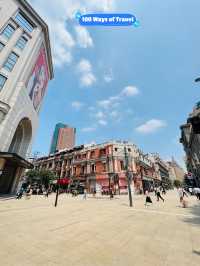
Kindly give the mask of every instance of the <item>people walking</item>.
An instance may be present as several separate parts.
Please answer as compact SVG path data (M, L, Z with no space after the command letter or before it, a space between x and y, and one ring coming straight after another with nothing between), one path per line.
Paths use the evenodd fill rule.
M87 189L85 188L84 190L83 199L86 200L87 198Z
M157 191L156 195L157 197L157 201L161 200L160 199L164 202L164 198L161 196L160 191Z
M17 192L16 197L16 199L21 199L23 195L24 189L23 188L19 188L21 189Z
M31 187L28 187L26 191L26 195L25 193L26 197L27 200L31 198L32 192L32 191Z
M196 188L198 187L194 188L194 193L199 201L200 199L200 188Z
M145 202L145 207L148 206L149 202L151 205L153 203L150 196L148 191L146 191L145 194L146 195Z
M188 202L186 201L184 197L186 196L187 198L188 196L185 190L184 189L180 187L179 189L178 187L178 193L180 202L182 207L185 208L188 206Z

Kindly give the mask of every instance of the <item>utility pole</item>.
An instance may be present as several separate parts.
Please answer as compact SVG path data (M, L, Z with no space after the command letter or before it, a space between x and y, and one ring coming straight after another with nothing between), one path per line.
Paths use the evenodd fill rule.
M133 205L132 197L131 188L131 178L129 170L129 160L126 147L125 145L124 149L125 163L125 167L127 179L128 186L129 202L129 206L132 207Z

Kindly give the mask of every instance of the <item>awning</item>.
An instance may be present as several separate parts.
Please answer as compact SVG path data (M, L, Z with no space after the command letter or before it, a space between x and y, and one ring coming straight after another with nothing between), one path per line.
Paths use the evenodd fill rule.
M70 183L70 179L68 178L60 178L62 179L57 179L57 184L64 185L66 185Z
M0 158L2 158L12 163L17 165L18 166L27 169L25 168L30 169L34 168L33 164L32 164L28 161L23 158L15 153L4 152L0 152Z

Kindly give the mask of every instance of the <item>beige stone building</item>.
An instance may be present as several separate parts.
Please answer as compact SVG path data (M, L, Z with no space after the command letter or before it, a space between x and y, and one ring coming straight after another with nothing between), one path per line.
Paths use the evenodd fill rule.
M185 173L184 171L180 166L174 159L173 157L172 160L167 162L169 169L169 177L172 181L177 180L181 181L181 183L184 179Z
M22 173L24 168L31 166L26 160L27 156L30 153L32 140L36 132L38 126L39 112L46 90L48 82L53 78L53 69L48 28L46 24L42 19L25 0L1 0L0 3L0 193L7 193L14 192L17 186L18 180Z

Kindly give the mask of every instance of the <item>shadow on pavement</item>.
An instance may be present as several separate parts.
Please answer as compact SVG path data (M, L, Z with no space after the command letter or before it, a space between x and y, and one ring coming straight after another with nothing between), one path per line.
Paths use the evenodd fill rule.
M193 250L193 253L200 256L200 251Z
M198 202L194 205L190 207L188 207L188 209L191 215L191 217L185 218L184 217L184 222L190 223L194 225L199 225L200 227L200 201L196 201Z
M14 194L10 195L12 194L0 194L0 201L4 201L14 199L15 197L15 195Z

